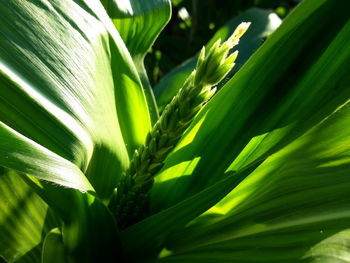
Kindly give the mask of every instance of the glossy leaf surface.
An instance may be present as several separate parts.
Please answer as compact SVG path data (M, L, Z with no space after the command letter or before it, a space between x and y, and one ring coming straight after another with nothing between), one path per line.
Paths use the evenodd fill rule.
M150 127L150 123L146 101L138 75L128 51L99 1L49 1L43 0L29 1L15 0L0 3L1 19L0 42L1 58L0 121L21 134L75 164L83 170L90 180L98 193L104 198L110 195L117 181L121 171L128 163L128 148L132 149L143 141L145 135ZM11 17L15 20L14 24L6 18ZM100 174L104 174L102 181Z

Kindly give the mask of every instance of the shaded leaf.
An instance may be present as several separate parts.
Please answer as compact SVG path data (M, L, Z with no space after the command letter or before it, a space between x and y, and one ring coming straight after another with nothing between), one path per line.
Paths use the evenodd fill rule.
M0 241L0 255L9 262L21 262L25 263L34 262L40 262L40 252L42 244L42 237L52 228L58 225L59 221L53 216L52 212L49 212L47 204L23 181L19 175L4 168L0 167Z
M72 262L92 262L112 260L117 260L122 258L121 246L115 220L113 216L105 205L94 196L88 193L83 193L73 189L63 188L52 185L45 182L36 180L35 177L27 176L26 181L60 217L63 221L62 232L63 241L67 255Z
M42 259L41 262L44 263L66 263L67 259L65 255L64 247L62 239L62 236L58 228L51 230L46 236L43 245L42 255Z

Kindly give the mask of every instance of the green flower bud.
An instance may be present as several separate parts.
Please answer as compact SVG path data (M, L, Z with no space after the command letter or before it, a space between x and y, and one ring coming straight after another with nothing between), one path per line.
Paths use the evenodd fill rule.
M225 76L230 70L229 70L227 65L233 65L233 63L237 57L237 53L235 52L229 56L228 55L230 49L239 43L240 38L246 31L250 24L245 22L240 24L234 32L228 39L228 40L221 44L221 40L216 41L209 51L207 55L205 55L205 49L203 48L200 54L197 64L197 73L195 77L195 84L203 83L205 85L215 85L222 80Z
M225 63L228 64L233 64L236 59L238 55L238 50L236 50L236 51L232 53L229 57L226 58Z
M169 139L168 134L164 133L162 135L161 133L161 137L160 135L158 146L159 144L159 149L161 149L167 145L168 139Z
M151 142L150 140L149 148L150 154L154 154L157 150L157 145L156 138L152 138Z

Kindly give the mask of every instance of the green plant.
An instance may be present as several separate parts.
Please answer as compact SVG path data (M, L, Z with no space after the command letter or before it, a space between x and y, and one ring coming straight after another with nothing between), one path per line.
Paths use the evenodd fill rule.
M166 105L166 93L176 93L191 70L172 72L171 78L181 84L168 90L163 85L155 101L143 63L145 55L170 16L170 0L134 1L104 0L100 1L84 0L13 0L0 2L0 207L0 255L9 262L348 262L349 247L350 125L350 78L348 72L350 65L350 24L347 0L304 0L231 79L221 83L219 92L200 110L175 147L166 157L163 168L156 174L149 196L150 211L141 221L121 230L117 227L115 218L108 205L136 149L142 145L158 118L158 106Z
M163 166L168 153L172 151L181 138L183 133L189 126L196 115L208 100L213 96L216 91L215 87L231 70L238 55L237 51L229 56L229 51L238 44L241 37L250 25L243 22L223 44L220 39L208 50L203 47L200 54L195 68L186 80L183 86L173 98L171 102L166 106L160 117L146 137L145 141L139 148L135 150L128 169L122 177L117 187L117 191L110 203L110 208L116 215L117 224L121 229L136 223L148 215L149 205L149 194L156 175Z

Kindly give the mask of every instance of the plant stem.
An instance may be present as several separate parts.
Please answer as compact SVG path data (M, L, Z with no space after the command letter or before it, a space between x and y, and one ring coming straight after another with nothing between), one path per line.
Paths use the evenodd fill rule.
M199 56L195 70L190 75L178 93L166 107L161 116L147 136L144 144L135 151L128 169L123 176L115 194L112 198L110 205L111 210L115 213L119 228L123 229L143 219L148 214L149 208L149 193L154 181L154 177L163 166L165 160L169 152L173 150L183 134L190 124L195 116L203 106L203 104L213 96L216 90L215 85L221 81L232 68L238 53L237 51L228 56L229 50L234 46L238 44L239 39L245 32L249 26L249 23L242 23L228 40L220 45L221 40L219 40L210 48L207 55L204 46Z

